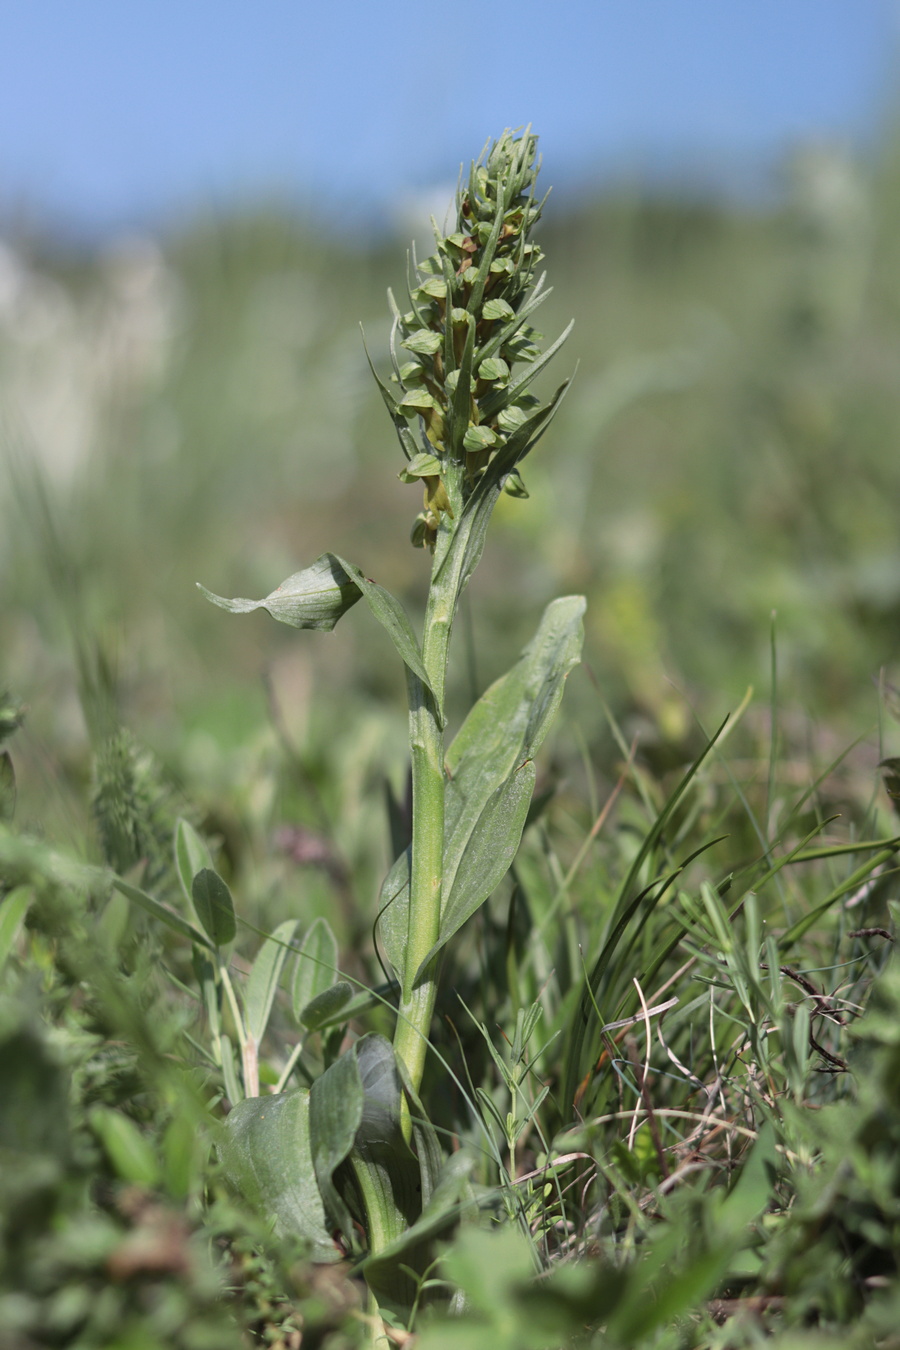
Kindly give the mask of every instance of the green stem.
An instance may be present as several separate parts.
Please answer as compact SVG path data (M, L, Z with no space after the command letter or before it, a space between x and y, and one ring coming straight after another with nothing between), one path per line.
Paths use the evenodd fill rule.
M423 660L436 697L432 697L415 675L408 673L410 745L412 768L412 834L409 921L403 984L393 1048L405 1064L415 1092L421 1084L436 993L436 957L416 979L420 966L438 939L440 930L444 836L444 778L442 708L450 636L457 597L455 578L435 582L441 554L436 555L423 636Z

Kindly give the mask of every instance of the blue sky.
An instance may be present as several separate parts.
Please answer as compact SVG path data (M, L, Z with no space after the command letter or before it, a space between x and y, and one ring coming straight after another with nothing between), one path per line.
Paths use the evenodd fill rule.
M547 179L561 186L600 183L612 173L654 173L741 183L801 140L824 139L871 144L891 105L900 23L899 0L494 0L65 0L9 0L0 13L0 213L25 207L44 218L97 231L163 220L181 211L274 192L362 221L390 215L403 195L455 177L458 166L505 126L531 122L540 135Z

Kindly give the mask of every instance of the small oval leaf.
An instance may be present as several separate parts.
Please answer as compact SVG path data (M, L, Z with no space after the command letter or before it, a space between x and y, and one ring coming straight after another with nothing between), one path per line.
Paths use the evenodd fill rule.
M336 1019L353 997L353 988L348 982L340 981L321 993L307 1004L300 1014L300 1020L309 1031L316 1031Z
M222 878L211 868L205 866L192 878L191 895L200 924L216 946L226 945L234 939L236 931L236 923L233 903L229 888Z

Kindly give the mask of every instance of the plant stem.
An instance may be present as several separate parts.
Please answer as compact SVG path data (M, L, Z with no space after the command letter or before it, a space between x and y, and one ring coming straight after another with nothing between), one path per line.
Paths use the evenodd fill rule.
M419 968L440 936L444 835L444 779L442 709L450 635L457 597L455 578L437 579L441 555L439 550L435 558L423 637L423 659L435 698L414 674L408 673L410 745L412 768L412 834L409 917L404 977L393 1048L404 1063L416 1092L421 1084L436 993L436 957L416 979Z

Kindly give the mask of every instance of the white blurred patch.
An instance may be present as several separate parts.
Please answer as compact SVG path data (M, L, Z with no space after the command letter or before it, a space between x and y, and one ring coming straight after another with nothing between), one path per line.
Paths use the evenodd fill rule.
M392 214L393 223L401 239L408 238L414 243L417 257L421 260L433 253L435 246L434 232L431 224L432 216L443 236L452 233L455 227L455 212L456 184L445 182L419 191L402 194L396 201Z
M10 245L0 240L0 399L10 436L30 453L35 454L54 482L68 485L93 454L103 453L112 412L135 405L158 387L167 370L182 317L182 292L177 280L153 241L137 237L120 240L103 259L100 285L87 288L84 295L24 261Z

